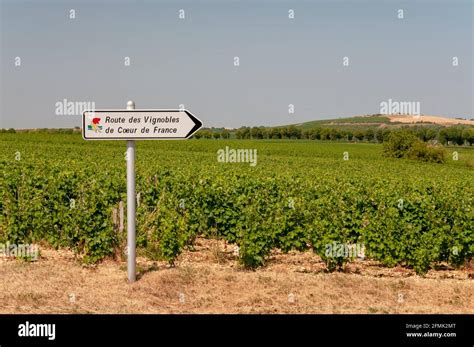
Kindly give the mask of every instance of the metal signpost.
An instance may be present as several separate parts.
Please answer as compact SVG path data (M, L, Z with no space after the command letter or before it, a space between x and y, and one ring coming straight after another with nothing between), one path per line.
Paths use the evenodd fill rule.
M127 146L126 158L127 162L127 239L128 273L129 282L136 282L136 230L135 226L136 218L135 170L135 140L183 139L187 139L202 127L202 122L187 110L136 110L134 101L128 101L126 110L88 110L83 113L82 126L82 135L85 140L127 140Z

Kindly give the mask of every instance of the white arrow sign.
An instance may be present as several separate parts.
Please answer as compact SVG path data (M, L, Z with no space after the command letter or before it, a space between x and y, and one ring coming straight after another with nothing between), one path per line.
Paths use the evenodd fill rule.
M83 113L83 129L82 133L85 140L122 140L183 139L188 138L198 130L202 126L202 122L187 110L88 110Z
M134 101L128 101L126 110L88 110L83 113L82 132L84 140L127 140L127 150L126 154L127 166L127 248L128 276L129 282L136 282L136 209L135 164L135 140L170 139L183 139L188 138L201 128L202 122L186 110L136 110Z

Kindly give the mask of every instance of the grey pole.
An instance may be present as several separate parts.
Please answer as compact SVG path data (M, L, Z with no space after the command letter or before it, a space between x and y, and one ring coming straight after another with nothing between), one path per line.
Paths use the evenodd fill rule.
M135 141L131 140L127 140L127 150L126 154L127 162L127 241L128 281L131 283L136 281L136 209L135 178ZM135 109L135 103L132 101L128 101L127 106L127 110L131 110Z

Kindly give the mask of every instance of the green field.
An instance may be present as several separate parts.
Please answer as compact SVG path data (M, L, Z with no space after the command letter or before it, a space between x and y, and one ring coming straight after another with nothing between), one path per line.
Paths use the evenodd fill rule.
M185 141L141 141L137 143L137 191L140 195L137 211L137 240L140 253L151 258L167 259L171 264L184 247L192 248L194 239L199 235L224 239L239 246L241 263L249 267L264 265L266 257L272 249L278 248L284 251L312 249L325 260L329 270L352 260L350 256L327 256L327 244L363 244L366 256L388 266L400 265L412 267L421 274L442 261L457 266L472 258L474 251L474 170L472 166L474 150L467 148L447 149L459 152L459 160L448 160L443 164L424 163L403 159L383 158L381 145L369 143L344 143L297 140L192 140ZM113 223L112 214L122 200L126 204L125 141L84 141L79 135L41 134L0 134L1 207L0 242L45 242L56 247L67 247L75 250L87 262L97 262L105 257L115 255L125 247L125 235L119 233ZM256 149L258 154L257 166L246 163L219 163L216 152L227 147L235 149Z

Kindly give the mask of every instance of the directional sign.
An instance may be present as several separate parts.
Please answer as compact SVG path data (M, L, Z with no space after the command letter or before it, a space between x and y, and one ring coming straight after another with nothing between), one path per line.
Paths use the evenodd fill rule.
M136 212L135 161L135 140L172 139L187 139L202 127L202 122L186 110L136 110L134 101L128 101L126 110L88 110L83 113L82 135L85 140L126 140L127 146L126 158L127 164L127 265L129 282L136 282Z
M83 129L82 133L85 140L139 140L168 139L184 139L189 137L202 127L202 122L187 110L91 110L83 112Z

